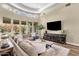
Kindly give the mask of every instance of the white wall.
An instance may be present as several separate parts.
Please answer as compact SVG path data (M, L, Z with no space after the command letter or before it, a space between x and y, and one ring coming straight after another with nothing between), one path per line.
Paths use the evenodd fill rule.
M79 45L79 4L72 4L71 6L65 7L65 6L56 10L52 11L51 11L47 14L46 15L41 17L41 21L43 21L41 23L46 27L47 27L46 23L49 21L60 20L62 21L62 25L63 31L64 29L67 35L67 42L68 42Z

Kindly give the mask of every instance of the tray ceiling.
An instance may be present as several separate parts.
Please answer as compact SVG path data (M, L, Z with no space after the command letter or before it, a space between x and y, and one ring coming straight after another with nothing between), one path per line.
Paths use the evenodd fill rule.
M3 3L2 6L4 8L17 14L23 16L27 16L33 18L38 18L40 13L49 7L55 4L56 3Z
M50 6L54 4L48 3L11 3L10 5L14 7L23 11L29 12L32 13L39 13Z

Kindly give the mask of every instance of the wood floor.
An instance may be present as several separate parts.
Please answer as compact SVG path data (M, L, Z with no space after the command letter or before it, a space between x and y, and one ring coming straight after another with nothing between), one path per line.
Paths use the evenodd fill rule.
M79 56L79 47L77 46L72 45L68 44L65 44L53 43L57 45L63 46L70 49L69 56Z

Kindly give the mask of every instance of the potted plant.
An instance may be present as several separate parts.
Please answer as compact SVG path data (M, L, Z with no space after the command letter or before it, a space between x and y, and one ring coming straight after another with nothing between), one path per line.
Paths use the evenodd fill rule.
M41 38L42 39L42 34L41 34L42 33L41 30L43 30L45 28L42 24L37 25L37 29L39 31L39 34ZM42 41L44 41L42 40Z
M21 29L22 34L25 34L26 28L27 27L22 26Z

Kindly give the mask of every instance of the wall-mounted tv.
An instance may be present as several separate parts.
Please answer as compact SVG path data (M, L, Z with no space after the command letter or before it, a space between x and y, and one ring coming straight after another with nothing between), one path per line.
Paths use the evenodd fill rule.
M61 30L61 21L55 21L53 22L48 22L47 25L47 29L49 30L58 31L56 30Z

